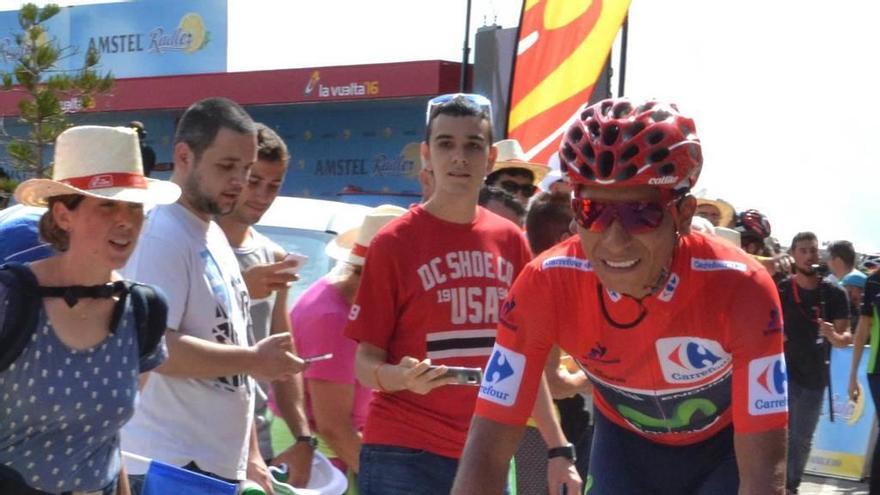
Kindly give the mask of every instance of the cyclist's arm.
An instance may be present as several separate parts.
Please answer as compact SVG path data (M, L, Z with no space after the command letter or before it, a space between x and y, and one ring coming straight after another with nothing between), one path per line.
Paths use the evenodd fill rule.
M474 416L470 428L468 438L459 465L451 495L477 495L502 493L505 485L509 462L517 448L525 425L509 425L478 416Z
M786 455L786 430L782 428L756 433L734 434L734 444L740 480L738 494L743 495L785 495Z

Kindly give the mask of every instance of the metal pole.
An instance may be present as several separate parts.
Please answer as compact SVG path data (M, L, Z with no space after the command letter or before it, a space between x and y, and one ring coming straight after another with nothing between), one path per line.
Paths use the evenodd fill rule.
M619 69L618 97L624 96L625 90L626 63L627 55L628 27L628 13L623 22L622 28Z
M460 90L462 92L466 92L468 84L468 73L469 51L470 51L469 44L469 31L471 11L471 0L466 1L467 6L463 52L463 56L461 69Z

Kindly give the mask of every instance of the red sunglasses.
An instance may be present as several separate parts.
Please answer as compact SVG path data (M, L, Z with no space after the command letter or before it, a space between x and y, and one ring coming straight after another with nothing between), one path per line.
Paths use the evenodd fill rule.
M586 230L595 233L600 233L609 227L615 220L620 221L623 227L632 234L638 234L650 232L660 226L667 208L679 198L675 198L665 201L607 202L597 201L585 198L574 197L571 201L577 223Z

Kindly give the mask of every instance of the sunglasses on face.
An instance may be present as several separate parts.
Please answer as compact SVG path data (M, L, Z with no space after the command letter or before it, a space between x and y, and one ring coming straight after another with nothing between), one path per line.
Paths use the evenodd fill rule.
M489 117L491 123L492 111L491 101L483 95L466 93L452 93L435 97L430 100L427 105L426 118L426 124L430 122L432 115L436 108L453 100L460 97L479 107L481 110L486 112Z
M675 199L666 202L654 201L619 202L605 202L575 197L572 202L576 223L586 230L595 233L604 232L615 221L619 221L624 228L631 234L638 234L645 233L655 230L662 223L667 207L675 201Z
M497 186L501 187L504 190L514 195L520 193L526 197L532 197L537 190L537 187L531 184L521 184L511 180L504 180L497 183Z

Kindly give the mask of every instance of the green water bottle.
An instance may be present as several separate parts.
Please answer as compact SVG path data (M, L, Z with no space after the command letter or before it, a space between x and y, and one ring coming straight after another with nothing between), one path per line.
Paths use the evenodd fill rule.
M245 480L240 482L238 491L236 495L267 495L265 490L257 483L251 480Z

